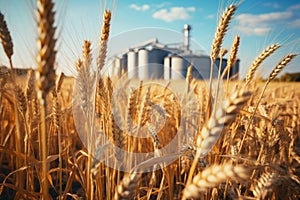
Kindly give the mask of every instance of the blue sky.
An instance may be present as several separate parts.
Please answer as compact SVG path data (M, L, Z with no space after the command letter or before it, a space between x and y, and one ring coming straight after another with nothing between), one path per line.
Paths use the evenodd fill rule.
M73 71L73 67L76 60L81 54L81 47L84 39L91 40L95 50L97 47L104 5L113 11L113 16L111 24L111 44L115 45L109 50L111 54L117 49L121 51L132 45L157 36L161 43L175 43L182 42L182 26L187 23L192 26L191 34L197 50L201 49L209 53L219 17L224 8L230 4L226 1L219 1L215 0L207 1L194 0L186 1L181 0L165 1L127 0L111 1L89 0L58 0L56 8L57 12L58 42L57 48L58 52L57 61L60 68L67 72ZM279 0L275 1L261 0L246 0L241 2L228 31L223 45L226 49L231 49L231 44L237 34L241 35L241 43L238 55L241 61L240 77L244 77L252 60L267 46L274 43L279 43L284 46L275 54L262 64L259 72L266 77L274 66L285 54L293 52L300 52L300 2L296 0ZM37 34L34 14L32 11L35 6L34 0L0 0L0 10L5 15L15 46L13 60L16 66L35 67L36 43ZM300 59L298 56L283 72L300 72ZM0 64L7 64L7 60L1 47L0 54Z

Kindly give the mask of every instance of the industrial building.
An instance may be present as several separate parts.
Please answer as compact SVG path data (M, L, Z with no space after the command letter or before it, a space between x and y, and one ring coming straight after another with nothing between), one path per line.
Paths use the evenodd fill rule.
M157 79L174 80L185 79L188 67L192 64L192 77L198 79L208 79L210 75L211 58L207 55L193 52L190 48L190 36L191 26L186 24L184 27L184 42L176 47L159 43L157 38L143 42L143 43L130 48L124 52L114 56L111 60L109 71L108 73L113 76L121 76L122 74L132 79L139 79L143 80L152 79ZM239 59L237 61L230 71L230 77L238 78L239 66ZM215 62L213 77L216 77L220 61L218 58ZM227 59L222 58L221 69L223 71L227 63Z

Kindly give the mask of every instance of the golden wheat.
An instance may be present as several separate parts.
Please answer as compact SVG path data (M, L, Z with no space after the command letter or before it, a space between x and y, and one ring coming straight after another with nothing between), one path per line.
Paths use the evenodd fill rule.
M6 54L10 61L13 54L13 45L12 40L9 29L8 28L6 22L4 18L4 16L0 11L0 37L3 48ZM12 68L12 65L11 66Z
M54 73L55 49L54 4L47 0L39 0L37 5L38 9L38 71L30 70L26 79L11 70L0 71L0 199L184 199L300 199L300 175L299 93L297 84L273 82L279 74L298 54L288 54L274 67L264 85L256 82L257 88L247 87L252 81L258 66L275 51L279 48L279 44L271 45L256 58L251 65L245 81L230 81L227 76L227 89L234 88L231 94L227 93L221 103L213 105L214 98L223 98L219 85L236 60L240 39L237 35L232 46L226 69L218 78L218 86L214 94L206 88L204 82L192 79L192 66L187 69L186 80L165 82L163 87L157 87L141 81L135 90L136 80L120 79L116 77L107 77L98 73L105 63L110 27L111 14L108 10L104 12L99 51L96 60L98 71L92 70L92 43L87 40L83 43L82 54L76 65L77 73L75 79L66 77L62 73L57 79ZM222 16L213 42L211 55L212 63L219 55L221 63L226 51L220 47L236 7L231 4ZM12 65L11 59L13 46L3 15L0 14L1 40L4 50ZM146 154L146 160L141 163L137 162L132 154L125 157L123 151ZM106 151L107 143L103 144L101 133L117 148ZM176 152L166 153L167 147L174 139ZM136 170L144 167L153 170L149 172ZM105 165L107 160L113 160L113 166ZM140 138L140 133L147 133L148 138ZM188 90L182 89L180 84L187 84ZM125 165L130 167L128 171L122 171ZM234 87L234 85L244 85L244 87Z
M249 68L249 69L246 75L246 84L249 84L253 78L255 73L257 69L264 60L277 50L280 46L279 44L275 44L268 46L264 51L259 54L259 55L253 62Z

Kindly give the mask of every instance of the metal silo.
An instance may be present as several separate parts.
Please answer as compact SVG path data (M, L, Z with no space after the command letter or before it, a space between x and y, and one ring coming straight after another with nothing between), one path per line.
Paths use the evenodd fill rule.
M149 50L148 50L144 48L140 49L138 53L139 74L139 78L142 79L163 79L164 77L164 70L163 66L164 58L168 53L168 51L162 49L158 49L154 47Z
M113 70L115 67L115 58L112 58L108 60L108 65L106 66L105 67L102 71L103 74L106 75L112 76L113 74Z
M193 64L192 76L193 78L198 79L209 79L210 75L210 71L211 61L210 57L205 55L196 55L191 54L183 56L192 66ZM215 67L214 70L213 77L216 77L217 71L217 70Z
M171 70L172 70L171 66L171 62L172 56L170 55L164 58L164 80L170 80L171 78Z
M141 49L139 49L138 54L138 73L139 79L143 80L144 78L145 80L147 76L148 78L148 71L147 67L148 69L149 51L147 49L143 48Z
M121 72L121 61L122 63L121 58L117 57L116 57L114 61L114 68L112 72L112 75L115 76L120 76Z
M232 68L231 73L230 71L230 76L235 76L236 75L235 79L238 79L239 78L238 73L239 75L239 69L240 61L238 58Z
M181 80L186 78L187 69L189 65L189 61L182 57L177 55L173 55L171 58L171 79L174 80Z
M221 67L220 64L220 58L217 58L216 62L215 60L215 65L217 70L218 70L220 66L221 68L221 75L226 67L227 63L227 59L223 58L222 60Z
M122 75L123 71L126 76L127 71L127 64L128 66L127 61L128 59L127 54L123 54L121 60L121 65L120 74L118 75L122 76L123 74Z
M128 74L128 78L134 78L132 79L138 78L138 53L131 49L131 51L130 49L127 55L128 56L127 59Z

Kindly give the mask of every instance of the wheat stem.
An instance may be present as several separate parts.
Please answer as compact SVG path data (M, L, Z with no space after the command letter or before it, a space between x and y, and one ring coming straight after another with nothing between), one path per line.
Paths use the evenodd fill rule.
M210 71L209 86L209 93L208 106L206 118L207 119L210 117L212 108L212 85L213 73L214 63L216 60L220 52L222 43L225 35L227 31L229 24L236 10L236 6L233 4L232 4L228 7L227 7L225 11L221 17L219 24L217 28L211 49L211 55L210 53L211 63Z

